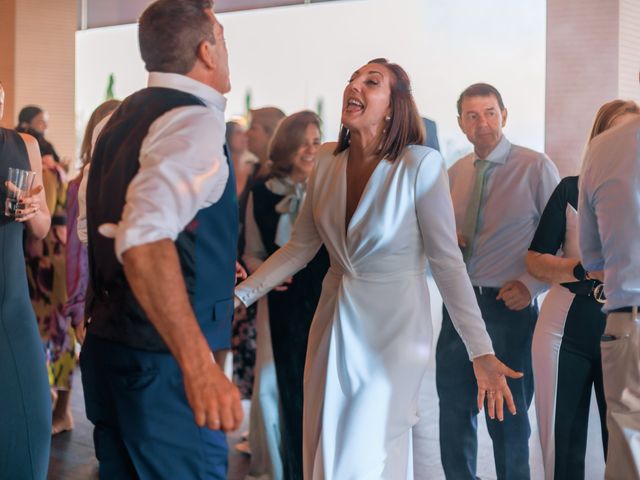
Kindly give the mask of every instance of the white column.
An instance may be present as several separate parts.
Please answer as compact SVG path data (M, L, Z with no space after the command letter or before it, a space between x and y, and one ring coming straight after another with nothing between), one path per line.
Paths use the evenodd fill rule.
M547 62L545 148L548 154L557 164L562 176L576 174L579 168L581 156L593 118L600 105L615 98L626 98L640 101L640 86L637 81L640 68L640 3L636 0L547 0Z

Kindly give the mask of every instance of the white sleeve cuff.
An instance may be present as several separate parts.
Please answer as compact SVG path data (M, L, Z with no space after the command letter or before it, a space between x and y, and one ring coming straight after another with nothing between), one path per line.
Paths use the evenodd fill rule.
M121 222L116 228L115 245L115 253L119 262L123 264L122 256L124 252L134 247L166 239L174 241L177 237L174 233L167 230L163 230L156 227L142 228L125 228Z

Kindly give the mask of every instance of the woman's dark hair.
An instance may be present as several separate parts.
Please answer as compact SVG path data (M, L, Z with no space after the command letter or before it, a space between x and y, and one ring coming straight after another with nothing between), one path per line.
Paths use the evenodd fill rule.
M31 124L36 116L37 116L45 111L41 107L30 105L21 109L21 110L18 116L18 124L15 128L16 131L20 133L25 133L34 137L38 143L41 156L51 155L53 159L56 163L60 163L61 159L53 146L49 141L45 139L44 134L34 129Z
M144 10L139 20L139 29L138 33L140 50L147 71L153 71L186 74L192 69L196 62L198 48L203 39L213 44L215 40L211 20L205 11L213 8L213 0L157 0Z
M271 168L271 174L276 177L283 178L291 174L293 167L292 161L294 156L300 147L304 143L306 130L309 125L314 125L321 129L321 120L313 111L300 111L285 118L279 123L269 144L268 155L272 163Z
M111 99L104 102L95 109L88 120L85 130L80 151L80 159L83 167L89 163L91 159L91 150L94 130L97 124L107 116L117 109L121 102L120 100Z
M43 112L42 108L34 105L30 105L21 109L19 113L18 120L18 126L23 128L28 127L36 116Z
M410 80L406 72L402 67L383 58L376 58L367 63L384 65L392 74L390 85L391 94L390 96L391 118L383 134L380 149L380 155L392 162L398 158L406 146L414 144L421 145L425 140L425 130L412 94ZM337 146L334 152L335 155L347 149L350 143L350 132L343 124L339 136Z

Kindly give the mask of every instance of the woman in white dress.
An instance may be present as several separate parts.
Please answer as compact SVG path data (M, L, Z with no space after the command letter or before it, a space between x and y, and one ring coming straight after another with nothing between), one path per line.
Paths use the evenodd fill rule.
M338 144L327 144L322 147L291 239L235 290L238 299L248 306L309 262L324 242L332 264L324 280L322 293L310 331L305 371L303 463L305 480L325 480L412 479L411 429L417 420L417 395L428 362L432 332L426 270L428 261L433 275L473 361L479 387L478 402L481 409L486 399L490 417L503 418L503 404L514 414L515 408L504 376L521 377L496 359L476 302L456 240L454 219L444 162L437 151L421 146L424 132L412 95L408 77L401 67L377 58L353 73L343 95L342 128Z

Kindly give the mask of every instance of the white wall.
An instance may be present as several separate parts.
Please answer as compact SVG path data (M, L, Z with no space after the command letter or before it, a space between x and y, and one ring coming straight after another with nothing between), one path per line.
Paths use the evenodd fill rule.
M245 92L252 91L252 106L277 105L289 113L305 108L315 110L319 97L324 101L325 137L330 140L337 137L342 90L352 72L368 60L383 56L402 65L412 77L417 104L423 114L437 120L441 147L450 162L470 147L457 127L455 105L459 93L469 84L484 81L494 84L502 93L510 113L506 134L512 141L541 150L544 144L545 34L545 2L538 0L448 0L354 0L341 2L269 9L219 15L227 34L233 89L228 96L228 115L245 114ZM77 37L77 103L79 123L84 123L90 111L103 99L108 73L116 73L116 94L122 97L144 86L146 77L137 49L136 29L134 25L78 32Z

